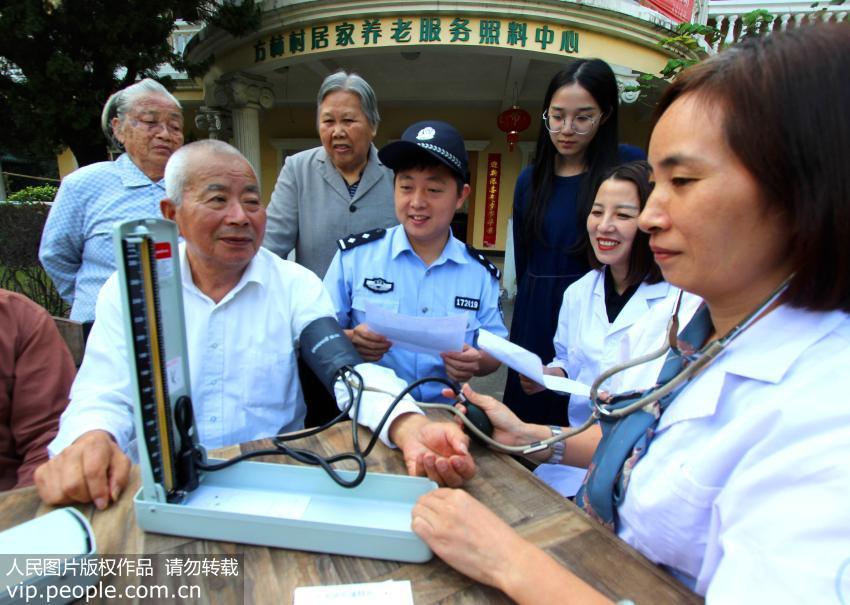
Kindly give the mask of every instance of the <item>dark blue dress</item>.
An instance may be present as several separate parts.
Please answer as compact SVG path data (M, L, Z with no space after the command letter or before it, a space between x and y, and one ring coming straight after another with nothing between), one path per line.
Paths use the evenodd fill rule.
M513 212L513 230L517 284L518 288L510 332L511 341L537 354L546 365L555 357L553 339L556 331L559 311L565 289L589 270L588 260L566 253L576 242L580 229L586 229L585 223L577 224L577 200L584 174L568 177L554 177L552 194L543 225L545 241L534 241L529 250L519 244L524 214L528 206L533 167L529 166L520 173L515 189ZM568 425L567 414L568 397L548 390L529 396L522 391L517 373L509 369L503 401L524 421L542 424ZM640 149L626 145L619 145L620 159L624 162L646 158Z

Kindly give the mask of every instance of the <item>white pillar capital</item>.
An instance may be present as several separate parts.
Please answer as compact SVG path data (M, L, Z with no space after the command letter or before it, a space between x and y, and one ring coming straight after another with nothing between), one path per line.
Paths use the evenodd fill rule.
M214 93L216 104L230 111L232 118L234 145L239 149L252 165L259 181L261 181L261 163L259 117L260 110L272 108L274 101L273 90L264 77L242 72L237 72L224 75L216 81Z
M266 78L259 76L242 72L237 72L224 75L216 81L214 94L217 104L229 109L252 106L258 109L270 109L274 102L274 93Z

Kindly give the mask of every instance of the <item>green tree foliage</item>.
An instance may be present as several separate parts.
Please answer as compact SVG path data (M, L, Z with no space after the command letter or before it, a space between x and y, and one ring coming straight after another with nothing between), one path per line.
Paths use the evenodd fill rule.
M727 46L722 32L711 26L686 22L678 24L674 34L659 41L658 45L678 52L682 58L671 58L658 74L644 74L639 77L637 87L632 87L631 90L639 90L643 96L656 87L658 80L670 82L682 71L707 56L709 46L722 50ZM737 40L730 44L734 44L750 36L760 36L769 32L775 17L766 10L758 9L741 15L741 30ZM835 0L840 3L845 0Z
M0 0L0 125L0 148L37 155L52 154L68 146L82 165L106 159L106 146L99 124L102 107L110 94L142 77L153 76L159 66L166 64L195 73L204 66L190 66L171 50L169 39L177 19L214 25L238 36L258 28L260 16L259 7L253 0L219 2L214 0Z
M40 202L52 202L59 188L52 185L43 185L41 186L28 186L8 196L8 201L21 202L35 201Z

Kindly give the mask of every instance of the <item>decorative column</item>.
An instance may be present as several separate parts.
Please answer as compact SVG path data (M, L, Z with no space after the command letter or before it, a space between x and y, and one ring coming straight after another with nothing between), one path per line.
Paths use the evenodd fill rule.
M723 41L722 29L724 24L727 20L726 16L722 15L717 15L715 18L715 24L714 26L717 31L717 35L714 35L713 40L712 47L715 53L719 52L721 45Z
M736 34L735 30L736 24L740 15L734 14L728 17L728 28L727 33L725 39L725 44L730 45L736 41Z
M228 74L217 80L214 94L217 104L230 110L233 126L234 144L245 156L254 168L258 178L261 182L261 165L259 119L259 110L272 108L274 100L274 94L266 79L260 76L240 72L232 74Z
M219 107L202 106L195 118L195 124L197 128L208 131L208 138L213 139L227 141L232 137L232 119L231 112Z

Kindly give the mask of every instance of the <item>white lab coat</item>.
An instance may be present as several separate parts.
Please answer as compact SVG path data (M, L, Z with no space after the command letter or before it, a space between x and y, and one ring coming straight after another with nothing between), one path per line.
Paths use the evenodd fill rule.
M731 344L721 356L680 393L663 415L649 449L633 470L624 503L619 508L619 536L655 562L670 567L711 603L828 603L850 598L850 413L847 396L850 387L850 316L842 312L814 313L781 306L763 318ZM654 310L622 340L624 356L635 357L659 346L669 314ZM621 373L619 389L647 386L655 382L662 360ZM686 298L680 327L684 329L698 299Z
M562 368L571 379L590 385L601 372L617 363L620 356L620 341L628 329L651 309L661 302L674 300L679 290L665 282L653 284L642 283L620 312L613 323L609 323L605 304L604 271L592 270L570 286L564 293L554 343L556 357L548 366ZM569 466L543 464L535 470L536 475L564 496L575 496L587 470ZM591 413L591 401L586 397L571 394L568 415L571 426L579 426L587 420Z

